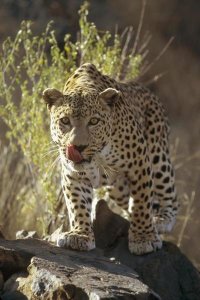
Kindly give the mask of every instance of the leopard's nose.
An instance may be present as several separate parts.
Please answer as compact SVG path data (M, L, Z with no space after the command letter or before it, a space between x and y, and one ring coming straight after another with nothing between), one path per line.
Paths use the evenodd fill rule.
M81 153L86 149L88 145L74 145L74 148L80 153Z

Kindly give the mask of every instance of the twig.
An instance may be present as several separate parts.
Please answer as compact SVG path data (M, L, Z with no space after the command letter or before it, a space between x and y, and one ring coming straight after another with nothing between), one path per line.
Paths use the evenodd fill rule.
M191 195L191 198L187 207L186 214L179 236L177 244L178 248L179 247L181 246L181 241L182 243L184 233L187 226L187 225L192 213L192 206L194 202L195 198L195 191L193 191Z
M131 56L134 56L135 55L137 50L138 44L140 37L142 27L143 23L145 10L147 2L147 0L143 0L142 4L142 8L141 12L140 19L138 27L136 34L136 36L132 52L131 51Z
M141 53L145 50L146 52L146 49L152 37L152 35L148 32L146 32L144 36L143 41L141 44L140 48L138 49L138 53L142 54Z
M119 80L124 80L125 76L126 76L128 64L127 63L126 64L128 55L130 43L133 36L133 27L128 27L123 33L123 37L125 37L125 41L124 45L122 49L121 56L121 68L119 76ZM121 40L123 39L121 34ZM126 31L126 35L125 33Z
M139 77L140 78L149 71L156 62L159 61L159 60L167 50L173 41L174 39L174 37L171 37L167 43L161 51L155 58L152 62L148 64L146 68L141 73Z
M167 71L160 73L155 75L153 78L146 82L144 84L148 86L149 85L153 83L154 82L156 82L161 78L167 74Z

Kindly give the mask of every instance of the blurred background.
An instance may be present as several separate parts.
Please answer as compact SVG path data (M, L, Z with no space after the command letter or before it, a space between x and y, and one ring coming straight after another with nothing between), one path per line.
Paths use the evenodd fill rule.
M167 238L179 245L183 252L189 256L198 268L200 268L200 203L199 199L200 195L200 81L200 2L195 0L162 0L146 1L144 16L141 24L141 14L144 9L143 0L91 0L89 20L95 23L100 31L122 32L126 26L133 26L133 34L137 35L138 26L142 25L139 42L146 36L151 36L147 47L148 51L146 58L152 67L139 79L159 96L168 112L171 125L171 151L176 173L177 188L181 207L177 223L173 235ZM79 0L0 0L0 45L9 36L14 37L19 29L22 20L33 20L34 33L41 34L50 20L54 20L54 27L59 44L62 49L64 34L70 33L75 41L79 29L78 20L79 20L78 11L83 1ZM5 145L9 143L5 137L6 125L1 121L0 139L2 151L0 165L0 202L5 204L0 206L2 232L6 233L8 237L13 237L13 232L20 228L15 227L17 216L13 214L12 204L4 199L15 199L14 188L18 181L26 183L26 169L21 170L22 166L17 165L18 155L9 163L8 178L13 169L19 168L18 174L8 186L7 180L3 181L3 171L5 174L5 157L8 161ZM171 37L175 37L170 46L166 47ZM34 229L29 223L25 229ZM23 219L19 226L23 227ZM6 226L2 223L6 219ZM63 74L63 86L65 80Z

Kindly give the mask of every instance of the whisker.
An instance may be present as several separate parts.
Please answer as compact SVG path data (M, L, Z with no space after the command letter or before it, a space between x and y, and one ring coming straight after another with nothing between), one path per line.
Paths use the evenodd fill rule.
M46 150L49 150L58 149L58 146L56 145L52 146L50 146L46 147Z
M60 160L60 156L57 156L55 160L54 158L54 160L47 170L44 176L45 181L47 177L47 176L51 176L54 169L56 165L59 161ZM51 174L50 172L51 170Z
M43 158L49 155L52 155L53 153L53 155L58 153L58 149L54 149L44 152L44 153L42 157Z
M47 146L45 151L43 151L43 154L42 158L46 157L46 156L54 154L53 155L56 153L58 153L59 149L57 144L50 146L48 146L49 144Z
M113 168L107 165L106 164L104 161L104 160L100 155L96 155L96 158L95 156L96 161L102 169L104 173L107 178L111 177L113 174L114 173L118 172Z
M57 143L56 143L52 141L48 143L46 143L46 147L48 148L48 147L52 148L50 147L57 147L58 146Z

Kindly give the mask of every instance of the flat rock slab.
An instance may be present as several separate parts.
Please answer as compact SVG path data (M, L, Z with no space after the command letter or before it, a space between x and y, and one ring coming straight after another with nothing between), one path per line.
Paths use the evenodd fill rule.
M108 299L136 299L140 300L144 299L181 300L200 300L200 276L198 271L181 251L178 247L168 242L164 242L163 248L156 252L142 256L135 256L128 251L128 234L129 222L111 211L104 200L98 202L96 209L96 218L93 223L96 242L98 249L88 252L80 252L63 249L56 247L45 241L34 239L19 240L9 241L4 239L0 239L0 287L2 291L0 294L0 300L24 300L28 299L33 300L58 300L73 299L78 300L91 299L95 300Z
M89 299L93 300L102 299L136 299L140 300L147 299L161 299L138 279L138 275L129 267L113 262L102 256L100 250L95 250L88 253L73 251L59 248L49 244L48 242L35 239L17 240L11 241L0 239L0 259L2 272L5 278L9 278L12 273L18 272L24 270L28 267L28 276L24 277L18 278L18 292L30 299L75 299L80 300ZM5 292L1 299L8 299Z
M105 201L101 200L98 204L96 210L96 219L94 223L95 234L98 247L104 250L104 255L108 257L113 257L121 263L131 268L139 274L139 278L153 290L161 296L162 300L200 300L200 276L199 272L177 246L168 242L164 242L161 250L142 256L135 256L128 251L128 234L129 222L120 216L112 212L108 207Z

